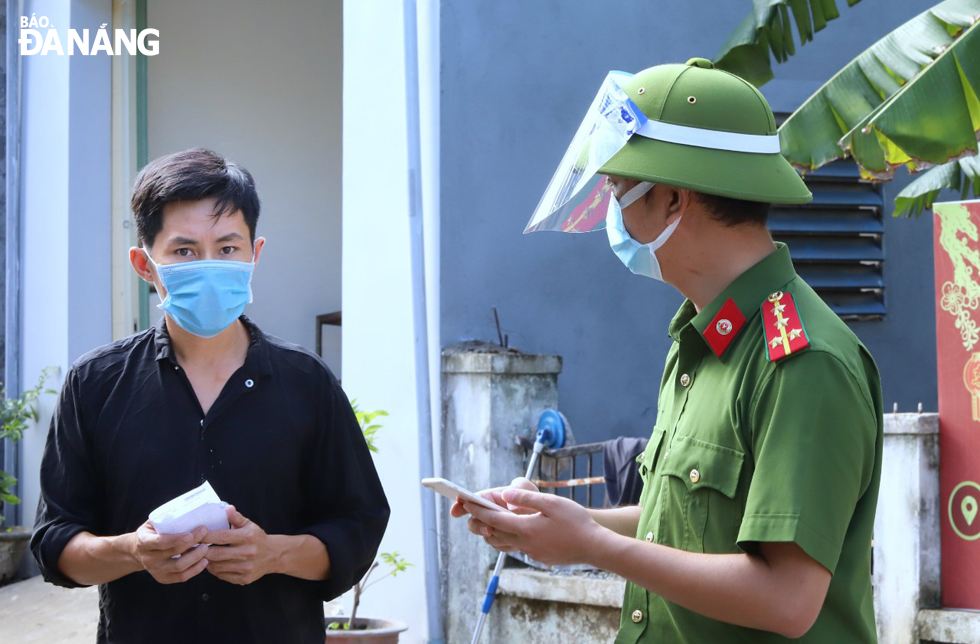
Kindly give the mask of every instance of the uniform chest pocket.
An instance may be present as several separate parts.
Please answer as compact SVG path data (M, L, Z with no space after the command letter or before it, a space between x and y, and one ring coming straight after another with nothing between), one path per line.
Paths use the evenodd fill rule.
M636 458L639 468L639 472L644 483L647 484L660 452L660 448L665 432L662 428L654 428L652 435L644 451Z
M733 449L686 436L675 436L665 455L659 474L663 477L660 524L662 542L688 551L716 553L738 552L736 540L742 514L742 502L738 490L745 454Z

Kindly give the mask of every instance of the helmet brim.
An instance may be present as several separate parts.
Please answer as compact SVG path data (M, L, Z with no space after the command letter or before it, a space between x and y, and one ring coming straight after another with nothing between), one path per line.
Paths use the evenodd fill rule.
M801 204L811 201L812 194L791 164L780 154L763 154L710 149L662 141L634 135L621 150L598 170L602 174L664 184L730 198L768 203Z

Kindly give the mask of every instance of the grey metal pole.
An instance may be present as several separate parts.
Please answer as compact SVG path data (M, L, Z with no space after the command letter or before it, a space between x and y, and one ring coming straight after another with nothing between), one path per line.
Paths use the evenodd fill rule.
M425 275L424 232L422 213L421 149L418 63L417 9L415 0L403 0L404 36L409 205L414 343L419 449L419 470L422 478L434 477L431 404L430 395ZM437 534L434 496L420 485L423 521L424 560L429 642L433 644L443 644L444 640L441 602Z
M497 561L493 570L479 618L472 637L471 644L478 644L482 630L496 595L498 581L500 572L506 557L506 552L500 552ZM526 479L530 479L539 456L545 447L540 439L535 442L532 455L529 461L525 476Z
M6 0L6 45L5 49L6 67L6 184L6 207L5 218L6 228L5 255L6 269L5 322L6 326L4 375L3 382L8 396L19 396L21 392L20 372L21 328L21 302L20 298L21 276L20 176L21 142L20 60L18 46L22 0ZM19 453L16 445L7 442L4 449L3 470L19 476ZM6 504L5 517L15 526L21 521L20 505Z

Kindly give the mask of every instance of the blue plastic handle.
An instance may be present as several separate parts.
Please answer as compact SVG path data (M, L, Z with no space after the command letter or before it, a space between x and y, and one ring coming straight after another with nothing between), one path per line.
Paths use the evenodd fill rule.
M488 614L494 601L498 585L499 579L499 575L494 575L491 579L488 585L485 598L482 607L482 613Z

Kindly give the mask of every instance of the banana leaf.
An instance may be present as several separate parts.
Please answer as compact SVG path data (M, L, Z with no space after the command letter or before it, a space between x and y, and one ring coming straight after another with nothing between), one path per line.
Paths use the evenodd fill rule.
M966 199L972 190L973 197L980 197L980 156L974 155L934 167L917 178L896 196L894 216L919 216L923 210L931 208L942 190L960 190L960 199Z
M835 0L753 0L753 9L729 37L714 61L715 66L740 76L758 87L774 78L770 60L770 51L778 63L786 62L795 52L790 15L795 23L801 46L814 38L814 34L826 27L828 21L840 17ZM861 0L846 0L849 7L856 4Z
M782 124L779 131L783 153L799 170L810 171L841 157L853 155L865 179L884 181L891 179L897 167L904 165L914 172L977 153L977 134L980 129L980 28L980 0L946 0L920 14L874 44L835 75Z

